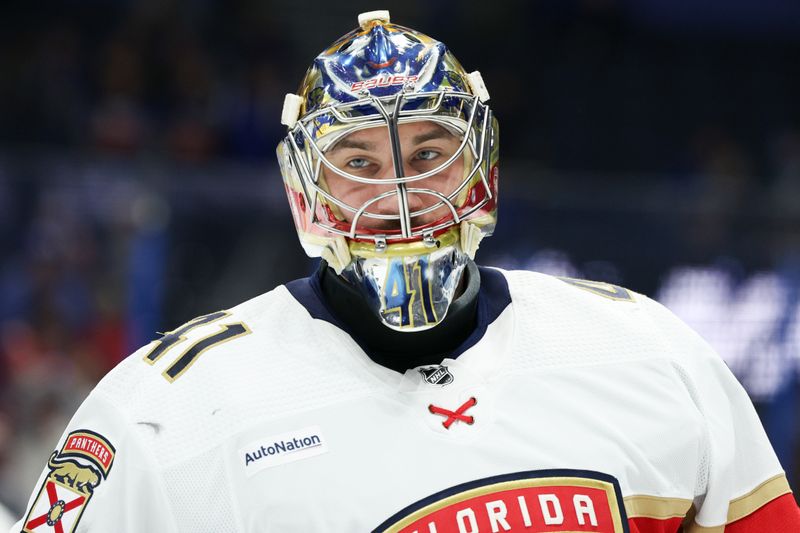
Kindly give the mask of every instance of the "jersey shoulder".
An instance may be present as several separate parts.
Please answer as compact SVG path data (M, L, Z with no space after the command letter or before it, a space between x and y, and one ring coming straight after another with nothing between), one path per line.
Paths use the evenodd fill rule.
M586 319L595 319L604 316L616 319L634 316L648 298L624 287L606 282L551 275L532 271L510 271L500 270L507 279L510 293L515 306L525 308L533 304L539 310L561 311L567 313L574 322Z
M130 422L163 463L171 463L207 450L225 440L228 436L260 423L336 403L347 397L366 395L375 387L374 382L352 368L357 363L348 363L347 351L353 340L314 319L283 285L274 290L229 309L197 317L155 339L132 354L99 383L92 395L116 407ZM151 434L141 428L160 428L157 433Z
M502 273L507 278L510 288L518 297L523 298L534 291L537 298L547 294L556 297L575 297L586 296L581 291L600 297L606 301L636 303L641 295L629 289L607 282L552 275L533 271L495 269ZM575 289L581 290L575 293Z
M625 362L659 359L679 359L685 356L679 345L697 344L698 336L663 306L644 295L623 287L605 282L553 276L529 271L503 271L508 281L517 322L517 334L520 353L536 353L536 357L530 357L529 365L565 366Z
M221 356L225 358L246 356L251 352L242 349L242 345L231 341L253 335L254 330L270 336L274 331L262 331L265 324L270 325L267 329L277 328L275 317L291 315L292 300L283 285L274 289L228 309L216 311L193 318L165 332L153 332L153 340L142 346L122 361L97 384L94 393L102 395L108 400L124 409L131 407L137 398L146 397L181 379L190 369L203 371L199 361L207 362ZM214 356L206 359L209 354Z

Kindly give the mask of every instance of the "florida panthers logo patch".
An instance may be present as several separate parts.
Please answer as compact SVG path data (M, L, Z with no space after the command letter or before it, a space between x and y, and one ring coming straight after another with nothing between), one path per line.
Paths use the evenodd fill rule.
M73 533L85 508L101 481L107 479L113 463L115 449L104 436L88 430L78 430L69 433L61 450L53 452L48 462L49 472L30 510L23 523L22 533Z
M373 533L477 533L488 532L567 533L587 532L596 533L629 533L628 523L618 482L613 476L597 472L570 470L545 470L515 473L487 478L459 485L430 496L402 510L375 529Z

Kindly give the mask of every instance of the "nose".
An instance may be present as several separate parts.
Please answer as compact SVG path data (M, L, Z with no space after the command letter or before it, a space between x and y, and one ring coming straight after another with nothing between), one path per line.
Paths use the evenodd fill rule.
M376 196L391 191L398 194L388 195L374 203L369 210L376 213L397 215L399 210L398 193L399 195L398 184L385 183L387 184L376 184L373 196ZM410 213L423 208L425 204L422 195L411 193L406 195L409 211ZM394 179L396 175L393 167L389 167L384 173L379 176L382 179ZM403 176L412 176L419 173L409 165L405 164L403 171ZM420 187L419 182L406 183L406 188L411 188Z

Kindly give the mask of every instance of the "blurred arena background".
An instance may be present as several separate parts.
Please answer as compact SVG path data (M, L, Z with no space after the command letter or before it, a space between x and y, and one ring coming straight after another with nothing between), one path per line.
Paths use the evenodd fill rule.
M438 0L324 2L123 0L64 0L57 2L7 2L0 18L0 469L0 501L18 515L69 417L96 381L133 349L195 316L235 304L313 270L297 242L273 153L282 132L279 117L284 93L294 91L311 59L330 42L356 25L356 14L373 9L390 8L393 21L419 29L447 43L469 70L481 69L502 127L500 224L478 254L481 263L607 281L656 297L694 327L721 353L753 398L795 490L800 488L800 96L800 4L794 0L693 0L566 0L501 2Z

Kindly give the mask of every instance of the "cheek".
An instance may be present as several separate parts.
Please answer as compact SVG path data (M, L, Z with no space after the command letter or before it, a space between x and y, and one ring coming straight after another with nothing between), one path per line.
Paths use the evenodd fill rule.
M452 178L457 186L461 182L464 177L464 171L465 173L464 164L464 158L460 157L458 160L453 163L451 170L451 180Z
M353 196L356 192L359 184L343 177L325 168L324 174L325 184L324 188L333 196L340 200L347 202L349 198Z
M325 172L325 179L326 185L324 188L335 198L357 209L364 203L380 192L375 186L367 185L355 182L339 176L332 172ZM346 210L342 210L344 216L349 220L353 213Z
M344 180L334 174L326 172L324 176L325 180L325 184L324 188L332 195L338 198L341 197L342 192L346 192L348 187L348 183Z
M464 169L463 160L459 159L452 164L446 169L434 177L435 181L431 183L434 189L443 194L447 195L449 194L458 187L463 179Z

